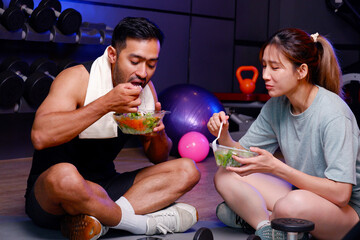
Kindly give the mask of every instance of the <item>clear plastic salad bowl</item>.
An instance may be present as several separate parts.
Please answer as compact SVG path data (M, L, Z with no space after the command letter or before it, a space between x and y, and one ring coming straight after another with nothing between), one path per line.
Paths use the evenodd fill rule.
M226 166L239 167L241 166L241 163L237 162L236 160L232 158L232 155L238 156L243 158L247 158L257 156L258 154L254 152L247 150L245 150L234 148L229 147L221 145L217 145L217 148L215 152L214 150L214 154L217 166L221 166L226 167Z
M152 133L154 129L162 119L165 115L171 112L163 110L161 111L141 111L134 113L113 113L113 117L121 131L126 134L140 135L145 134Z

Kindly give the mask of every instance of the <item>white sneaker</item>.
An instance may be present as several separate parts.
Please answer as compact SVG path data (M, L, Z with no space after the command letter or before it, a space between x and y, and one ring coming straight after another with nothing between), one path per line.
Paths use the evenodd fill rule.
M64 236L69 239L74 240L95 240L99 238L107 233L110 227L103 226L95 217L87 215L82 214L73 216L69 215L65 216L62 220L61 227L61 231Z
M247 222L240 217L231 209L228 206L224 201L217 206L216 210L216 214L219 220L229 227L238 228L242 229L245 233L254 233L255 231Z
M197 210L193 206L183 203L175 203L169 207L147 215L145 215L149 217L147 220L147 226L146 235L163 234L179 232L185 232L195 224L198 220L198 214Z

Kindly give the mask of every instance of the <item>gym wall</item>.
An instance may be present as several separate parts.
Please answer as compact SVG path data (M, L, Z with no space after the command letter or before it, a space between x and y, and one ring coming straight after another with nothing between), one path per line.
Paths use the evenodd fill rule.
M317 32L328 36L337 48L342 66L345 67L360 60L360 36L357 30L331 11L327 6L325 0L310 0L292 1L270 0L171 0L90 0L86 1L74 0L61 0L62 9L73 8L81 13L83 22L98 23L104 24L109 28L114 28L121 18L128 16L139 16L146 17L158 24L165 34L165 41L161 51L159 64L153 80L157 91L160 92L170 86L182 83L189 83L201 86L212 92L240 92L238 82L235 76L236 69L242 65L254 65L261 71L258 55L261 46L267 37L280 28L287 27L299 27L311 33ZM80 63L94 59L103 53L107 45L103 44L69 43L42 41L11 40L2 38L0 32L0 62L10 56L17 56L31 64L36 58L45 57L58 63L65 59ZM31 157L33 149L30 140L30 130L34 115L35 109L23 104L16 109L0 109L0 159ZM260 74L255 92L260 93L266 92ZM4 8L8 7L11 0L4 0ZM34 0L34 7L38 6L40 0Z

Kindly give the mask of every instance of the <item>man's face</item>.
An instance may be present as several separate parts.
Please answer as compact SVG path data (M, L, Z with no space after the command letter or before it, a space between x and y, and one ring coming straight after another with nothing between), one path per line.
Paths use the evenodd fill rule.
M143 87L147 84L155 72L158 60L160 49L160 44L157 39L143 40L128 38L126 41L126 47L122 49L120 53L117 57L113 67L113 82L114 86L120 83L130 82L135 85L139 85Z

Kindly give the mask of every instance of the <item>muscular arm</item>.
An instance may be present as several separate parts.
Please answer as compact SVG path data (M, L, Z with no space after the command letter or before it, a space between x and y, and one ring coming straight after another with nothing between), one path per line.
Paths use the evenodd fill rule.
M120 84L108 93L84 107L84 102L88 84L89 74L82 65L79 65L65 70L56 77L52 85L48 95L37 111L34 122L31 134L32 141L36 150L59 145L69 141L75 137L85 129L105 114L111 111L116 111L120 112L127 111L136 111L136 107L141 103L138 97L140 90L130 84Z
M149 159L154 164L166 161L167 160L172 146L172 142L170 138L166 135L164 123L160 122L160 125L155 128L153 133L148 136L146 135L140 136L143 146L145 154ZM156 92L154 87L151 81L148 84L153 94L155 103L155 110L160 111L161 109L161 105L158 101Z
M157 135L153 136L142 136L142 141L144 149L145 154L149 159L154 164L166 161L167 160L172 146L172 142L171 140L166 134L165 130L162 130L159 132L155 134Z

